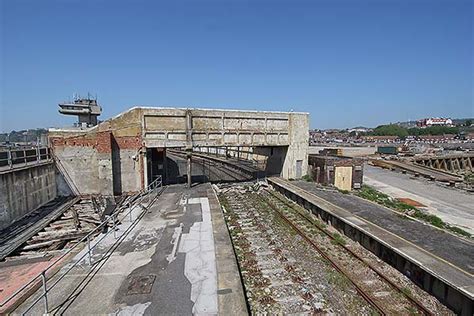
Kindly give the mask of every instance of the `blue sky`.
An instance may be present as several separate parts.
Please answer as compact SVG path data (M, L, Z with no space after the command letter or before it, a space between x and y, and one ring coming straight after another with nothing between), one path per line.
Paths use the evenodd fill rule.
M0 76L0 130L69 125L75 120L59 116L56 103L67 99L74 93L95 93L104 110L102 120L136 105L310 111L312 128L339 128L363 125L369 126L430 116L474 117L473 72L473 2L457 0L415 0L239 1L170 1L0 0L1 53Z

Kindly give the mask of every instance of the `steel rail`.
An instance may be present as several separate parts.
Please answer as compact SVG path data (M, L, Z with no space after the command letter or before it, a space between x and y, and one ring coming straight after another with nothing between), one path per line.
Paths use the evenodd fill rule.
M340 243L334 243L348 252L355 258L359 261L364 265L373 271L393 288L404 296L411 303L416 306L419 311L426 315L435 315L425 307L418 301L410 295L408 295L405 291L376 268L372 265L366 261L352 250L346 246ZM311 224L311 226L322 232L332 240L335 240L334 236L333 236L327 231L313 224L311 220L306 217L306 216L296 209L294 205L290 202L286 201L277 195L272 192L267 191L274 197L295 211L298 215ZM297 228L295 224L280 212L276 206L267 199L259 195L259 197L263 200L273 209L296 229L303 234L305 239L310 240L310 242L314 247L318 248L316 244L299 229ZM342 273L352 281L350 277L346 273ZM330 258L329 262L333 262ZM363 289L360 290L364 291Z
M374 308L382 315L387 315L383 308L364 291L344 270L323 251L298 227L282 213L278 209L274 204L264 198L260 197L262 201L266 203L288 224L306 241L326 260L332 265L335 270L347 277L347 278L352 284L360 295Z
M195 155L193 151L193 159L204 165L206 162L213 163L212 167L214 167L224 173L228 176L232 178L236 181L249 181L248 177L253 177L248 173L243 171L235 167L231 163L222 161L218 161L210 158L203 155ZM181 151L173 150L168 150L169 153L178 157L186 159L186 153ZM217 178L218 174L216 172L209 169L209 171L213 173ZM230 172L238 172L240 179L235 176L236 175Z

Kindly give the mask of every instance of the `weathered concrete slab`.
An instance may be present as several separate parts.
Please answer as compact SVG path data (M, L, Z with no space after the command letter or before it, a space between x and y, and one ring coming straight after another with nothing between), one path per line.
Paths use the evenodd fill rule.
M56 172L54 164L50 162L44 162L44 163L27 166L6 171L0 172L0 230L5 228L28 213L54 199L57 195Z
M213 146L251 147L260 148L254 153L268 156L270 162L280 164L280 175L285 178L300 178L307 173L309 114L293 112L272 112L252 111L142 107L135 107L94 127L82 130L75 129L50 129L49 140L62 172L68 175L81 194L121 194L142 189L148 182L148 163L145 148L186 148Z
M229 310L229 306L238 314L246 314L246 308L240 279L234 278L221 289L222 279L238 275L234 256L234 266L223 268L229 261L222 260L222 252L232 254L231 244L222 243L221 239L226 230L216 229L214 222L223 222L223 216L216 203L216 198L209 184L195 186L189 190L181 186L169 186L139 222L117 246L112 233L106 237L94 252L93 261L96 265L93 274L86 262L82 262L52 290L49 297L51 309L58 313L69 315L101 314L138 315L181 315L202 314L213 315ZM32 310L33 314L43 314L43 307L41 303ZM119 232L126 231L128 221L119 226ZM98 261L99 253L108 253L104 260ZM21 312L27 306L27 302L15 312ZM219 299L227 291L233 295L225 294L226 300ZM108 251L116 246L113 252Z

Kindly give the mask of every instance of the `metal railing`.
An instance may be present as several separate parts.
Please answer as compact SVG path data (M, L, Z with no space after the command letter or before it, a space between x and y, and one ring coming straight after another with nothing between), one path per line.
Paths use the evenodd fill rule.
M15 149L9 148L6 150L0 152L0 168L5 167L11 169L15 167L21 167L28 164L33 163L39 163L51 160L51 155L49 147L28 147L30 148Z
M102 240L112 232L115 239L118 239L117 232L117 223L121 222L128 217L131 226L143 216L154 201L158 196L162 187L162 177L160 176L143 190L131 197L126 204L119 207L103 221L75 244L50 264L37 275L8 297L7 299L0 303L0 310L4 307L17 296L21 294L31 286L37 285L38 280L40 280L43 293L32 302L22 314L23 316L28 312L41 300L43 300L45 314L49 314L48 294L75 266L87 257L88 265L92 267L92 251ZM67 268L65 272L52 283L48 287L48 273L55 265L83 243L87 243L87 251L71 265ZM108 229L100 238L91 245L92 239L97 232L106 228L110 224L112 229ZM141 211L134 220L132 211L137 207L141 207ZM121 214L122 211L128 207L128 212ZM102 256L96 261L99 261L104 257ZM127 232L125 231L120 237L121 237ZM144 202L148 205L143 206Z

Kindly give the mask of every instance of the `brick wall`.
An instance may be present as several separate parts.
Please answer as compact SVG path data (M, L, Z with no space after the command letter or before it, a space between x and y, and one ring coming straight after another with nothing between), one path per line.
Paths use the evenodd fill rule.
M50 143L54 153L60 162L62 171L68 174L68 176L77 188L81 194L121 194L126 192L139 191L143 186L143 181L141 173L143 173L142 159L135 160L132 158L138 154L143 142L141 136L138 134L134 136L119 135L114 135L113 131L108 130L106 131L96 131L83 135L70 136L64 135L59 136L54 134L49 138Z

